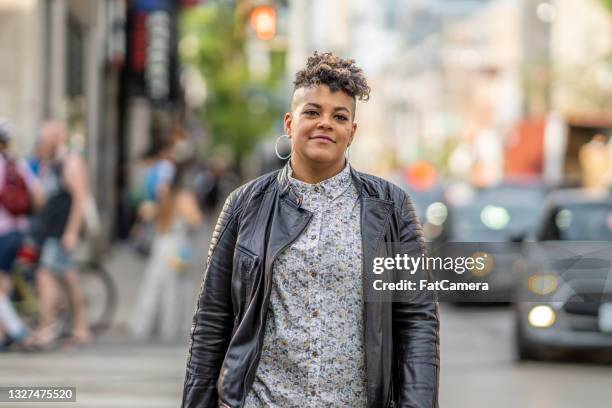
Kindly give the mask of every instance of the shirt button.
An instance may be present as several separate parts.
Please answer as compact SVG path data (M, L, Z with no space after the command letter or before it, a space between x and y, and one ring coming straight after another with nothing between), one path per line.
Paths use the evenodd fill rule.
M316 396L316 391L314 390L312 390L311 393L312 396Z
M316 310L312 312L312 317L315 318L319 316L319 312L320 311Z
M317 273L315 271L311 271L311 274L312 278L316 278L317 277Z
M317 358L319 355L320 354L316 351L312 351L314 352L312 354L314 358Z
M315 234L314 236L313 234L310 238L311 240L315 240L316 238Z

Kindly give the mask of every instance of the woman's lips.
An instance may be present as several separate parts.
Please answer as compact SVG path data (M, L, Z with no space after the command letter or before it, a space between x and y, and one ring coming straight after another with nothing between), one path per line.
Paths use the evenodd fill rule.
M316 135L316 136L311 137L311 140L314 140L318 142L327 143L336 143L333 139L327 136L320 135Z

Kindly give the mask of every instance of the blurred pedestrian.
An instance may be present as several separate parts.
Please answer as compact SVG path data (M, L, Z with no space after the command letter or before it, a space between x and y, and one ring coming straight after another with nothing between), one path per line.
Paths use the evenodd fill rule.
M206 216L213 214L218 208L224 188L224 184L229 173L229 165L226 159L220 155L213 155L205 165L201 165L195 175L193 182L193 189L198 201L200 207Z
M56 317L56 303L61 300L61 291L58 286L59 282L64 282L73 313L72 319L73 325L69 342L76 344L84 344L91 341L92 337L85 314L85 300L79 285L78 271L73 259L73 252L79 242L79 236L84 219L85 207L88 195L87 169L80 155L69 150L66 129L63 123L54 121L43 124L39 144L41 182L45 191L46 202L36 221L35 235L41 246L41 252L38 269L36 273L36 285L39 298L40 309L39 324L36 333L36 344L42 347L49 347L57 340L52 327Z
M200 164L195 173L193 180L193 189L199 204L200 208L205 215L211 214L216 205L218 197L218 182L215 178L215 176L209 165L204 164Z
M414 248L420 254L425 250L422 232L410 199L401 189L380 178L358 172L349 164L348 149L353 142L357 126L355 120L356 98L368 100L370 90L363 72L352 60L340 58L330 53L315 54L308 59L307 66L296 74L290 112L284 116L285 137L292 141L291 159L283 169L260 177L235 190L226 201L213 235L193 325L182 403L183 407L241 406L247 407L400 406L438 407L439 338L437 305L433 292L420 292L409 302L384 302L365 299L366 278L375 256L394 257L393 242Z
M130 322L130 330L137 339L149 339L157 333L162 340L175 340L185 331L180 322L187 321L185 316L181 316L186 295L183 282L187 278L186 273L191 262L190 231L199 226L203 220L194 194L183 186L182 172L177 172L169 188L160 190L159 204L155 217L155 233L150 256Z
M137 209L139 204L147 200L147 177L157 159L157 152L153 146L147 149L142 155L134 170L134 177L136 181L136 185L131 194L131 203L134 208Z
M11 341L18 344L27 345L31 343L26 326L21 321L13 308L9 298L11 287L11 271L28 226L28 217L34 209L42 207L43 201L43 196L41 187L25 160L18 160L9 153L9 145L12 135L10 127L6 121L0 121L0 348L7 342Z
M174 160L174 141L169 141L158 147L154 147L145 158L143 162L144 171L142 176L139 181L138 193L139 199L137 203L137 216L136 223L132 229L131 234L133 245L137 253L146 257L150 255L151 247L153 241L155 230L154 221L158 208L160 196L168 191L176 170L176 166Z
M145 200L157 202L161 194L163 194L169 187L174 177L176 166L174 160L174 141L164 142L157 152L153 164L147 172L145 179Z

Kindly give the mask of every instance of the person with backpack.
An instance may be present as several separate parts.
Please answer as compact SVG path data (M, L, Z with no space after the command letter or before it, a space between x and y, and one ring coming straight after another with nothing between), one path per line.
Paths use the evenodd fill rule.
M6 121L0 121L0 349L5 348L8 343L12 342L17 344L26 345L30 343L27 330L15 312L9 298L11 283L10 274L19 249L29 225L28 216L36 209L42 207L44 199L41 186L25 161L16 159L9 154L9 144L12 138L12 132Z
M59 293L57 285L61 283L66 285L68 295L73 306L73 327L70 342L75 345L90 343L92 336L85 315L85 300L79 285L79 275L72 255L79 241L79 236L84 220L88 191L87 168L81 156L68 148L66 127L60 122L52 121L43 124L39 144L39 152L41 160L40 177L46 195L46 203L37 217L35 236L41 247L39 265L36 275L36 283L40 306L39 325L35 335L35 345L44 348L53 346L57 340L53 331L53 325L56 319L56 303Z
M157 153L155 161L147 173L145 180L145 194L146 200L158 202L160 197L164 193L163 189L168 189L174 177L176 166L174 162L174 142L172 141L162 145Z
M164 193L168 192L176 170L176 165L174 161L174 143L170 141L154 147L144 155L143 167L136 195L137 199L135 203L137 210L137 216L136 223L132 229L131 234L133 247L140 256L147 257L150 255L155 233L155 219L158 208L160 196Z

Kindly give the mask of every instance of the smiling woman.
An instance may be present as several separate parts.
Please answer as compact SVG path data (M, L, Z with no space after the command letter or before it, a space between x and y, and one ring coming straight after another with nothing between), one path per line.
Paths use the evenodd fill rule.
M263 176L237 189L228 198L215 229L195 317L183 398L183 407L267 407L290 406L316 407L329 406L373 407L404 406L434 408L438 406L439 341L437 304L432 291L422 291L408 303L369 302L365 295L365 275L369 273L375 256L394 257L392 243L411 244L424 251L423 236L411 201L404 191L384 180L353 170L344 154L354 140L357 128L355 120L356 99L367 100L370 91L363 73L351 59L343 59L329 53L315 53L295 78L291 110L284 117L285 131L292 144L292 158L283 169Z
M291 163L294 177L308 183L316 183L339 173L345 165L344 155L354 138L357 128L355 121L356 98L367 101L370 90L361 69L355 66L353 60L343 60L330 53L319 54L315 53L308 61L306 69L297 74L292 102L292 111L285 114L285 130L292 143L292 154Z

